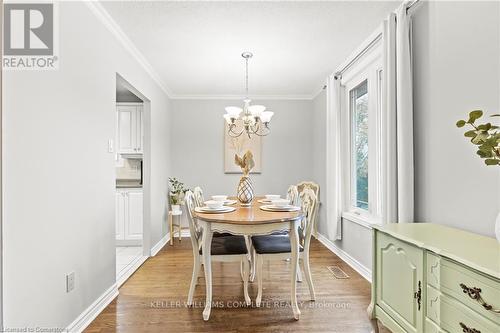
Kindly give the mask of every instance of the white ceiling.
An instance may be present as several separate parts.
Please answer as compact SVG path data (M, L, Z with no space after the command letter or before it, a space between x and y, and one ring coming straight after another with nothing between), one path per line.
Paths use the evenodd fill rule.
M207 96L241 96L244 91L244 63L239 54L247 50L255 54L250 63L250 96L271 96L310 97L315 95L321 88L327 75L331 73L381 24L383 19L398 5L399 1L381 2L377 1L289 2L207 2L176 2L116 1L103 3L104 7L152 66L174 97Z

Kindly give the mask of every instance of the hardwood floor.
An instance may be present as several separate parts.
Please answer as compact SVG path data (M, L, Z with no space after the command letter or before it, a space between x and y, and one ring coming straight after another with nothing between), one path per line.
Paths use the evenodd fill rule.
M254 304L247 308L244 302L242 286L238 263L213 263L213 299L214 303L209 322L204 322L202 318L205 290L204 279L200 277L194 299L195 303L193 308L185 307L192 270L192 253L190 240L185 237L180 244L177 240L174 246L167 245L155 256L146 261L142 266L120 289L120 294L94 321L85 331L89 333L122 332L309 332L320 332L367 333L372 331L366 312L370 299L370 284L357 273L315 239L311 242L311 267L316 293L316 302L310 302L306 281L298 284L298 295L299 305L302 313L299 321L294 321L289 299L289 263L285 261L274 261L264 264L264 274L263 307L257 309ZM349 279L336 279L326 267L332 265L340 266L350 277ZM254 303L257 290L256 281L250 285L249 292Z

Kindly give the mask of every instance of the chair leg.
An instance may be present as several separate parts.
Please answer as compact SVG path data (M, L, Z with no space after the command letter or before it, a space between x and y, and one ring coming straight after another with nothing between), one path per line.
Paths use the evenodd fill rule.
M250 282L254 282L256 274L256 263L257 257L255 249L252 248L251 255L251 269L250 278Z
M190 306L193 304L193 298L195 287L196 286L201 264L199 256L196 256L194 260L194 264L193 269L191 283L189 291L187 305Z
M309 258L309 254L307 251L303 256L303 264L307 283L309 288L311 301L315 301L315 292L313 284L312 279L310 268Z
M245 256L243 260L242 259L243 269L243 275L244 295L247 306L251 304L251 300L249 295L248 292L248 284L249 274L250 264L246 256Z
M298 282L302 282L302 274L300 266L300 264L298 265L297 274L297 280Z
M244 276L245 274L244 269L245 271L244 262L242 259L240 262L240 275L243 282L245 280Z
M257 276L258 286L258 293L256 299L256 307L260 307L261 302L262 298L262 291L263 285L262 287L263 275L263 256L261 255L257 255L256 258L257 264L256 262L257 273L256 271Z

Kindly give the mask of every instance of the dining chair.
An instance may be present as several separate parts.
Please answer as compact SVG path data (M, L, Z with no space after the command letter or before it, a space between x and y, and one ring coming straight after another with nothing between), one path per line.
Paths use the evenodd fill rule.
M309 258L310 244L312 232L316 218L316 208L318 201L314 191L310 188L305 188L300 195L301 209L304 216L299 226L298 230L300 246L299 249L299 265L298 269L300 270L300 263L302 263L306 279L309 289L311 301L315 301L315 293L311 274ZM258 285L258 292L256 300L256 306L259 307L262 299L263 271L263 264L264 260L279 260L286 259L291 257L291 247L289 234L285 235L274 235L254 236L251 238L256 262L256 270Z
M244 297L247 305L251 305L251 301L248 292L249 265L247 245L243 236L230 235L226 235L212 238L211 251L211 258L212 262L239 262L243 272L241 274L243 281ZM193 269L187 304L190 306L193 304L193 297L203 259L202 247L201 244L203 231L196 218L194 212L196 205L193 191L186 191L184 200L189 223L194 261Z
M290 204L295 206L299 206L299 195L298 190L296 185L290 185L287 191L286 199L289 200ZM252 264L251 269L250 281L253 282L255 278L256 272L256 262L254 258L254 251L252 247L251 258L252 258L251 263ZM273 236L276 235L288 235L288 231L280 231L282 232L277 232L272 234ZM302 276L300 270L298 270L297 275L297 281L302 282ZM286 261L289 261L289 258L287 258Z
M295 185L290 185L287 191L287 194L286 199L289 200L290 204L296 206L300 205L299 204L299 196L298 187Z
M196 207L202 207L204 204L205 200L202 188L198 186L193 189L194 198Z
M320 202L320 185L312 181L302 181L297 184L298 194L302 193L305 188L309 188L313 190L316 196L318 203Z

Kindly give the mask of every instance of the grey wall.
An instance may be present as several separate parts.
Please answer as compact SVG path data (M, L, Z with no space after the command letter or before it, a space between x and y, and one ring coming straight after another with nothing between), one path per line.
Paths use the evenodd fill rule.
M202 187L206 195L221 194L235 195L238 182L241 175L224 173L223 157L224 147L223 134L225 123L222 117L225 112L224 107L231 105L237 105L242 101L228 100L173 100L172 131L172 153L175 157L172 161L172 174L192 188L198 185ZM314 164L312 157L312 128L311 124L312 106L312 101L290 100L258 100L253 104L263 104L275 113L271 125L271 134L263 138L262 157L262 174L252 174L256 194L276 193L285 195L288 185L311 178Z
M151 101L151 206L145 208L151 211L152 244L156 243L165 233L165 208L169 170L169 114L170 106L168 98L143 69L94 15L85 4L77 2L59 2L60 68L55 71L10 71L4 73L4 120L4 212L3 248L4 270L4 327L42 327L65 328L115 283L115 167L114 154L107 152L108 140L115 137L115 82L117 71ZM75 289L66 294L65 275L73 270L76 274Z
M500 72L500 19L498 2L426 2L415 12L413 37L414 43L415 156L416 220L438 223L452 226L493 237L495 218L500 210L499 167L486 167L483 162L475 153L476 149L463 135L464 130L455 128L456 120L465 118L470 110L482 109L490 114L499 113Z

